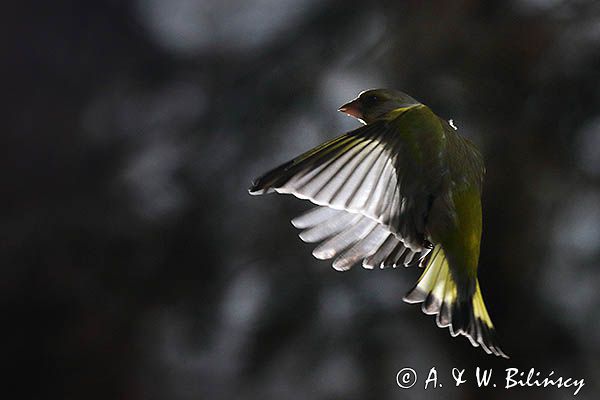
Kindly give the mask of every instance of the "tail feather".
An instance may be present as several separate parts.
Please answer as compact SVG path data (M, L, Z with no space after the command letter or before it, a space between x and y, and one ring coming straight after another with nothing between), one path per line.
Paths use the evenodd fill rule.
M449 327L452 336L464 335L469 339L472 345L476 347L480 346L489 354L494 354L505 358L509 358L499 347L494 327L483 301L479 284L476 278L466 284L458 285L451 273L448 262L441 245L436 245L428 257L423 260L425 270L419 279L416 285L403 299L408 303L422 303L421 307L424 313L430 315L437 315L436 322L439 327Z

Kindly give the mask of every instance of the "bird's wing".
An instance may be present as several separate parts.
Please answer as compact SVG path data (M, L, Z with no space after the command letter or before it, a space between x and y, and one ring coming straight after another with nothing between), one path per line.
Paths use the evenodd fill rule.
M249 190L251 194L261 194L274 191L280 193L292 194L298 198L311 200L315 204L352 213L359 213L382 224L392 232L396 232L399 218L401 214L402 198L399 191L399 176L395 167L398 143L386 121L379 121L357 129L325 143L276 168L257 179Z
M304 226L310 230L302 234L308 236L318 231L318 241L328 239L315 250L317 258L331 258L345 250L352 251L353 256L347 255L345 259L359 261L359 252L363 258L371 256L384 257L380 264L390 256L383 251L389 246L393 250L406 239L404 232L418 231L415 221L424 226L424 217L420 209L417 214L413 199L406 199L401 189L401 183L409 187L414 178L402 174L396 167L405 144L392 123L386 120L381 120L357 129L325 143L274 169L256 180L249 190L251 194L261 194L273 191L293 195L341 213L333 214L316 225ZM419 242L416 246L412 240L409 244L415 252L425 250ZM347 269L346 262L338 261L339 269ZM388 260L388 265L393 265L395 260ZM400 262L402 256L395 254Z
M363 266L368 269L392 267L412 265L423 258L425 252L418 253L409 249L394 235L380 223L359 213L352 213L318 205L292 220L292 224L303 231L298 235L304 242L311 243L321 242L312 253L315 257L322 260L335 258L333 268L339 271L344 271L349 269L355 264L361 261Z

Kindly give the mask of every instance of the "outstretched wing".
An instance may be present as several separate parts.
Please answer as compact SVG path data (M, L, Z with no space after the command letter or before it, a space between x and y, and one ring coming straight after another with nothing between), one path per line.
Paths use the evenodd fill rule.
M394 150L398 143L389 135L387 127L382 121L355 130L323 144L276 168L255 181L250 189L250 194L261 194L273 191L290 194L303 199L307 199L316 204L353 213L359 213L384 225L391 231L395 231L400 214L401 198L398 188L398 176L396 172Z
M293 219L292 223L296 228L303 229L299 236L304 242L313 243L322 242L313 252L314 257L322 260L335 258L333 268L339 271L344 271L349 269L355 264L362 261L362 266L368 269L392 267L396 267L401 265L408 266L418 262L429 250L420 253L410 250L394 235L380 223L359 213L353 213L326 207L318 206Z
M418 157L421 157L417 136L402 127L403 115L414 114L419 118L428 118L424 113L411 111L422 109L413 107L400 112L394 119L377 121L329 141L272 170L256 180L249 190L251 194L261 194L271 192L290 194L302 199L307 199L329 211L322 210L310 215L323 217L322 221L313 225L296 226L309 229L300 235L305 241L326 241L314 251L317 258L331 258L341 255L333 264L337 269L348 269L350 261L364 260L364 266L397 265L411 260L415 253L428 249L424 231L425 221L431 195L421 181L425 179ZM402 245L409 247L411 251L402 252Z
M413 114L414 106L391 120L381 120L357 129L323 144L278 167L255 180L249 191L253 194L261 194L273 191L290 194L302 199L308 199L315 204L362 215L379 223L414 250L419 251L424 245L424 228L429 196L422 183L425 178L421 172L418 144L418 140L412 132L405 134L401 122L405 115Z

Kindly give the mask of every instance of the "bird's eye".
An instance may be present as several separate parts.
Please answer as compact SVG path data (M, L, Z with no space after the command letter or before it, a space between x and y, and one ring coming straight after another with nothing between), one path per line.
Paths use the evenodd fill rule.
M376 95L369 95L365 100L366 103L371 104L372 104L379 100L378 96Z

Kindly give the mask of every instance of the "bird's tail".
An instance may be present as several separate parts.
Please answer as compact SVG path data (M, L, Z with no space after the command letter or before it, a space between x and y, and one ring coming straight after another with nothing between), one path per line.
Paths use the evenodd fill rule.
M481 346L487 353L509 358L499 347L496 338L495 330L484 303L477 278L468 278L463 282L458 282L450 271L449 264L442 246L438 244L421 263L425 270L419 279L416 285L403 299L408 303L422 303L422 309L425 314L437 315L436 322L439 327L449 327L453 337L459 334L466 335L475 347Z

